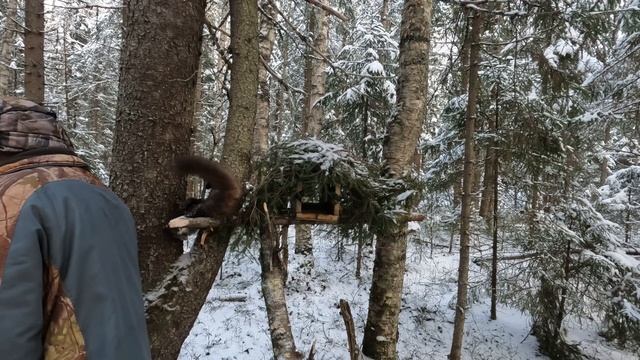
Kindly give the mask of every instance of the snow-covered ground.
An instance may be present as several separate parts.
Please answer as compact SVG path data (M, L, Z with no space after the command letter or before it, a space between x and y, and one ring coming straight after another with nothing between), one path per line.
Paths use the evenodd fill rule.
M287 299L293 331L297 347L306 353L316 341L316 359L348 359L347 335L337 304L341 298L349 301L357 330L357 339L361 341L368 308L368 296L374 252L368 248L363 266L363 277L359 282L355 277L355 247L347 247L342 261L336 261L337 248L335 236L315 233L315 269L312 276L304 275L297 271L299 258L291 250ZM272 355L265 307L260 288L260 267L255 249L242 254L229 253L223 267L222 280L217 280L189 336L183 345L179 360L204 359L244 359L248 360L271 359ZM456 289L458 255L436 250L431 259L427 248L418 253L417 246L409 245L402 309L399 328L400 337L398 347L400 359L446 359L450 347L454 313L451 306ZM529 334L530 318L516 309L498 306L498 321L489 321L489 300L482 291L475 291L476 299L466 319L463 357L469 359L547 359L537 351L537 339ZM574 324L568 338L583 343L587 353L598 359L615 359L624 360L637 358L603 344L594 329L585 328ZM472 282L485 280L487 275L472 264ZM224 301L238 295L246 296L246 301L238 302Z

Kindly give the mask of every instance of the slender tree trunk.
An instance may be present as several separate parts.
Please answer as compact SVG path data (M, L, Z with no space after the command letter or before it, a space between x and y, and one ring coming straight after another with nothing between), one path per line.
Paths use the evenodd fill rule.
M258 99L256 119L256 123L254 133L253 157L256 161L266 154L268 147L270 102L270 85L268 80L269 75L265 67L260 65L259 70ZM270 19L265 16L261 16L259 34L259 49L261 61L267 64L270 62L275 39L275 28L271 19L275 19L275 11L270 0L260 0L260 7L272 18Z
M164 295L155 298L147 297L149 304L147 312L153 359L176 359L184 340L188 335L221 267L233 228L222 227L217 229L215 234L201 246L197 246L185 260L186 265L174 265L175 272L165 278L162 284L155 289ZM250 158L254 134L245 130L254 128L256 111L258 72L258 15L257 2L248 0L235 0L230 2L231 32L231 47L234 60L231 65L230 103L221 163L241 182L248 181L250 170ZM190 17L190 24L195 28L201 29L204 13L204 1L197 6L198 14ZM175 33L184 36L185 31L179 31ZM169 2L173 4L184 4L181 2ZM193 97L193 87L189 96ZM166 52L166 48L162 47L161 51ZM167 307L173 311L166 311ZM198 18L202 21L193 21Z
M43 0L25 0L25 40L24 44L25 48L25 73L24 77L25 85L25 97L41 105L44 101L44 5Z
M499 153L496 147L496 141L492 140L491 145L493 149L493 155L492 159L493 163L492 170L492 184L493 194L492 198L493 202L492 210L493 214L493 223L491 227L493 236L492 243L492 262L491 285L491 320L497 320L497 297L498 269L498 219L499 191L498 187L499 179ZM494 136L497 136L499 124L499 87L495 102L496 114L495 120L491 124Z
M609 174L608 162L606 158L605 158L601 160L600 169L600 186L604 185ZM610 141L610 123L607 121L605 125L604 132L604 137L603 141L605 146L608 146Z
M0 45L0 96L6 96L11 94L11 88L10 84L12 77L12 71L9 65L12 63L15 38L16 34L16 27L13 20L16 20L18 1L16 0L7 0L6 7L4 30Z
M70 82L72 74L71 72L71 68L68 61L68 43L67 39L68 33L68 18L65 18L63 29L63 69L65 105L66 112L67 118L67 122L71 127L74 131L77 128L77 124L75 114L75 109L74 100L70 94Z
M356 266L356 271L355 275L357 279L361 279L362 260L363 256L364 239L363 239L361 233L358 237L357 241L357 245Z
M564 283L562 287L560 301L558 307L558 315L555 320L554 333L554 338L559 338L563 335L560 332L562 327L562 323L565 316L565 305L566 301L567 293L568 282L570 278L571 254L571 241L567 241L563 267L564 273Z
M626 212L625 231L625 244L630 244L631 238L631 222L632 192L632 186L628 186L630 187L627 190L627 195L628 195Z
M460 50L460 65L459 69L460 75L460 88L458 94L463 95L468 94L469 74L469 56L470 52L469 15L469 8L465 7L463 9L463 16L465 19L465 27L462 47ZM461 203L463 194L462 173L454 178L453 189L453 200L454 208L457 208Z
M285 88L282 84L278 84L275 97L276 107L274 115L275 135L275 139L277 143L280 143L283 139L285 131L285 127L286 121L285 112L287 108L285 105L286 99ZM279 43L279 47L282 57L281 76L284 82L288 81L289 54L289 41L285 38Z
M386 31L390 31L391 23L389 17L389 0L383 0L380 12L380 21Z
M474 158L475 154L474 143L475 124L477 113L477 99L480 85L478 76L480 56L480 39L482 30L483 20L480 12L472 11L471 15L473 16L471 32L470 64L469 69L469 92L465 128L465 153L462 206L461 213L460 250L460 259L458 273L458 283L457 300L452 344L449 358L453 360L461 360L465 316L467 305L469 258L469 253L471 210L473 202L473 188Z
M313 46L315 50L309 48L307 51L305 67L305 89L306 95L304 100L303 113L303 121L301 133L302 137L319 137L324 115L323 106L317 102L325 95L325 81L326 75L324 71L324 61L315 51L326 54L328 46L328 14L323 10L309 5L309 21L308 19L309 32L313 37ZM296 225L295 253L304 255L306 259L302 262L305 267L313 268L313 246L311 225ZM327 0L320 0L321 3L327 4Z
M429 48L432 0L407 0L404 4L401 22L396 114L389 126L388 137L383 150L387 175L393 177L399 177L412 168L411 160L419 138L426 112ZM363 340L363 354L374 359L397 359L396 346L398 339L398 319L400 311L406 256L407 239L406 235L407 227L405 223L392 233L381 234L377 238L372 284L370 292L368 313Z
M296 350L295 342L293 337L287 308L284 281L286 271L285 265L282 260L282 245L275 240L281 237L276 234L272 226L266 224L261 231L261 245L260 260L262 272L262 290L266 306L273 351L275 359L302 359L302 355Z
M494 182L494 173L497 165L496 156L495 142L493 139L489 141L485 154L485 164L483 182L483 189L479 213L489 224L489 220L492 213L493 200L492 198L494 191L492 187ZM495 90L495 103L496 119L490 118L488 123L492 136L496 136L496 124L499 113L498 109L499 103L500 89L499 84L496 84Z

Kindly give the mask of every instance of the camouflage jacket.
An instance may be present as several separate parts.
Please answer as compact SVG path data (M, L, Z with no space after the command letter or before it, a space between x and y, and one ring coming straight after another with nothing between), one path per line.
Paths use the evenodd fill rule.
M45 359L49 360L150 359L137 258L137 247L134 222L126 206L88 171L86 164L77 157L63 151L56 153L18 157L16 161L0 166L0 355L3 360Z

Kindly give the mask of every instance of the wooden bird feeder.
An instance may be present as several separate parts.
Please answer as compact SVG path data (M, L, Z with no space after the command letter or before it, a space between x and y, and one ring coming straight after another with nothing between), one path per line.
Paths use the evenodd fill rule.
M307 194L312 193L311 197L302 196L305 192L302 184L298 183L298 192L294 199L294 214L296 222L305 223L313 223L338 224L341 211L340 199L341 195L341 188L340 184L336 184L326 191L312 189L315 191L306 191Z

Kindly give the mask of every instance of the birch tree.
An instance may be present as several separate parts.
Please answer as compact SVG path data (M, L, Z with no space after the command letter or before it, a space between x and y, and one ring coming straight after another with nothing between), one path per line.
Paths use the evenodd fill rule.
M388 128L388 139L384 146L383 155L388 174L392 178L399 177L411 170L413 165L411 161L421 132L423 122L426 116L427 88L431 15L432 2L428 0L407 0L404 4L400 33L399 60L396 113ZM396 344L398 340L398 320L400 309L407 247L406 224L395 233L377 237L372 285L370 292L368 314L364 332L363 347L363 354L375 359L397 359Z
M307 49L304 74L304 87L305 95L303 107L301 137L319 137L324 114L322 106L318 101L325 95L325 83L326 75L324 69L324 57L326 54L328 46L328 14L321 8L308 5L309 14L308 19L308 33L313 36L313 46ZM311 229L311 225L296 225L295 253L300 254L306 257L305 263L310 267L313 267L313 246ZM319 0L318 3L326 5L326 0Z

